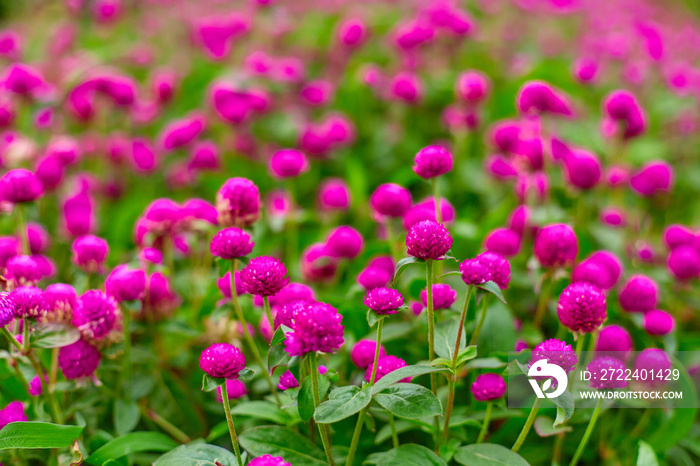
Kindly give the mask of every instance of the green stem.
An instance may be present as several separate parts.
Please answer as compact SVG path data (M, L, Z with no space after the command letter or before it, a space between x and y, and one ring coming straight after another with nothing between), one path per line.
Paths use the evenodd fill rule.
M376 344L375 353L371 375L369 384L373 385L375 381L376 374L381 345L381 340L383 327L383 323L384 319L380 318L377 324L377 337Z
M525 424L522 429L515 443L511 449L514 452L518 452L522 446L534 422L536 415L541 403L541 398L536 398L530 412Z
M3 333L9 342L21 353L23 350L22 346L12 333L8 330L6 326L2 326L4 327L1 327Z
M22 349L22 353L24 354L28 353L30 347L29 328L29 322L27 318L23 319L23 332Z
M390 412L389 411L388 416L389 422L391 430L393 448L398 448L399 444L398 437L395 424L394 415Z
M16 204L17 216L17 226L19 230L18 233L21 243L21 251L23 255L31 255L31 253L26 225L25 214L25 206L22 204Z
M439 191L437 181L437 177L431 179L431 183L434 201L435 203L435 212L436 222L442 224L442 218Z
M57 400L54 393L47 384L45 378L45 373L33 352L30 350L27 356L39 377L42 388L42 393L44 393L48 399L52 411L52 415L56 423L61 424L65 423Z
M427 308L429 347L429 361L432 362L435 357L434 350L434 320L433 283L434 279L433 268L433 260L429 258L426 262L426 288ZM435 447L437 450L440 434L440 423L437 415L434 418L434 425L435 429L434 438ZM430 375L431 389L434 395L437 396L437 376L433 371Z
M243 466L243 462L241 456L240 449L235 428L231 414L230 410L230 406L229 399L227 391L227 384L223 383L221 386L222 399L224 407L225 413L230 435L237 460L239 466Z
M123 314L122 312L123 322L124 353L122 362L123 366L122 369L124 375L122 379L122 387L125 399L129 399L130 395L130 386L132 374L131 345L130 323L131 321L131 310L125 305Z
M481 314L474 333L471 338L469 345L475 345L478 338L484 322L487 312L487 300L488 296L484 295L482 298L482 305Z
M346 460L345 466L353 466L353 462L355 454L359 441L360 436L362 429L367 408L367 406L360 411L354 431L351 443Z
M487 404L484 420L483 421L481 430L477 439L475 443L482 443L485 437L488 432L488 428L490 423L490 419L492 411L492 406L493 404L490 400Z
M550 295L552 285L550 279L550 273L549 271L544 273L545 275L543 279L542 288L534 320L534 324L537 329L539 329L544 318L546 313L546 310Z
M598 401L583 437L569 465L570 466L575 466L584 450L589 439L593 431L601 410L602 406L604 400L601 397Z
M177 441L183 444L191 442L190 437L166 419L161 416L153 410L143 408L145 415ZM223 387L222 389L222 399L223 397Z
M320 394L318 378L318 370L316 356L316 352L311 352L309 355L310 368L312 381L314 408L316 409L320 403ZM327 424L317 424L324 449L329 465L334 466L334 460L332 454L330 442L330 437Z
M260 367L266 380L270 390L278 403L280 403L276 388L269 373L269 372L263 362L258 349L249 331L248 326L241 308L236 291L235 274L237 266L237 259L231 259L230 276L232 300L238 321L242 326L245 339L251 351L256 362Z
M274 332L274 321L271 312L269 301L269 297L265 296L263 298L264 305L264 309L265 313L270 325L271 330Z

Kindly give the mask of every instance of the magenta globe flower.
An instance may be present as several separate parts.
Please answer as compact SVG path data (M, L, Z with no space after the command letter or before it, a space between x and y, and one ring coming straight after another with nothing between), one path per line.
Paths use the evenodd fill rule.
M382 287L380 288L375 288L367 292L364 298L364 304L371 310L375 312L379 315L384 315L395 314L402 307L404 302L403 297L397 290L390 288Z
M652 279L643 275L634 275L628 279L619 294L619 301L622 308L627 312L644 313L655 309L658 303L658 287Z
M403 359L390 355L387 356L381 356L378 361L375 379L375 383L388 374L408 365ZM367 368L365 374L365 379L368 383L370 381L373 368L371 363ZM399 383L410 383L410 377L399 380Z
M606 300L601 290L589 283L583 282L575 282L566 287L560 296L557 308L557 313L562 324L573 332L588 333L597 330L607 317L606 306Z
M227 180L218 191L216 199L216 207L219 213L218 220L219 225L226 227L237 227L241 228L249 226L256 222L260 216L260 212L261 200L259 191L256 185L251 181L247 179L238 177Z
M492 278L491 269L481 262L476 258L466 260L460 263L459 268L464 282L468 285L476 285L485 283L493 279Z
M154 272L147 280L148 285L145 296L144 306L147 313L148 311L154 318L159 319L169 316L180 304L182 300L172 289L169 277L160 272Z
M692 246L679 246L672 250L668 256L667 265L668 268L675 278L681 281L685 281L696 278L700 275L700 253Z
M291 371L287 370L284 374L281 375L277 387L280 391L284 391L290 389L299 387L299 383L298 381Z
M524 114L544 114L548 113L566 116L571 116L573 112L569 102L566 98L560 91L556 90L548 83L541 81L528 81L520 89L516 99L516 105L519 111Z
M368 266L367 268L363 269L357 277L357 283L367 290L387 286L392 279L393 273L390 273L383 269Z
M484 240L484 246L487 251L493 252L505 257L511 257L516 255L519 253L521 245L521 236L511 229L505 228L497 228L489 233Z
M6 277L10 282L10 286L13 287L28 285L35 285L41 280L43 275L41 267L35 258L30 256L19 255L8 259L6 266Z
M633 173L630 179L630 184L633 190L640 195L646 197L653 196L657 194L670 191L674 181L674 171L672 166L664 161L649 162L639 170Z
M220 231L215 234L210 243L210 250L213 255L223 259L230 260L245 256L251 253L254 245L249 234L239 228L231 227Z
M489 95L491 84L489 79L486 75L479 71L466 71L459 75L456 85L456 94L459 99L470 105L475 105L481 103Z
M131 269L126 265L120 265L115 268L107 277L105 281L105 288L107 295L112 297L118 302L138 300L144 297L146 289L146 272L141 269Z
M509 262L505 258L494 252L485 252L477 256L476 259L488 269L490 280L494 282L503 290L507 288L510 282L511 276L511 271Z
M73 243L73 262L87 272L94 273L102 270L109 251L108 243L103 239L93 235L88 235L77 238Z
M15 314L16 305L13 298L11 294L6 292L0 292L0 327L5 327L14 320Z
M10 294L15 306L14 309L14 317L28 319L32 318L35 319L43 315L46 310L46 304L44 298L44 292L39 288L31 286L22 286L14 289Z
M98 341L106 338L115 327L120 316L116 301L98 290L88 290L78 300L73 313L72 324L81 331L81 333L86 339L91 340Z
M246 367L246 359L240 350L234 346L228 343L220 343L209 346L201 354L199 360L200 369L213 378L237 379L240 372Z
M656 336L662 336L671 333L675 327L675 320L671 314L661 310L651 310L644 315L644 320L643 325L645 330L649 335Z
M35 397L40 396L43 392L43 387L41 378L37 375L38 376L33 377L29 383L29 392L30 396ZM48 375L44 375L44 384L48 384Z
M424 220L413 225L410 230L406 238L406 243L408 254L419 259L428 260L442 260L452 246L452 238L449 232L439 223L428 220Z
M423 178L430 179L442 175L451 171L453 167L453 159L451 154L444 147L434 145L428 146L420 150L416 155L414 159L414 164L413 168L414 172Z
M446 284L432 284L432 290L433 304L434 310L449 309L453 305L457 298L457 292L448 285ZM427 289L423 289L420 294L420 299L424 306L427 306Z
M623 388L627 386L628 382L625 378L626 365L618 359L611 356L599 356L590 362L587 367L587 370L590 374L589 386L598 390Z
M305 155L300 151L293 149L283 149L274 153L269 162L270 173L277 178L291 178L296 177L307 171L309 167L309 163Z
M227 396L228 394L229 399L238 399L243 397L247 394L247 390L245 384L241 380L237 379L227 379L226 382ZM216 390L217 394L217 403L223 403L223 400L221 390L222 386L218 386Z
M350 191L345 181L339 178L331 178L323 181L319 187L318 200L320 208L324 211L334 211L332 210L344 211L348 209L350 205L351 199Z
M563 341L552 338L544 341L538 344L533 350L530 364L543 359L550 363L555 364L562 368L565 372L569 372L573 370L578 362L574 349L569 345Z
M85 340L81 339L73 343L63 347L59 351L58 363L62 372L67 379L77 379L92 376L99 365L101 357L99 350L94 346Z
M338 258L330 256L324 243L312 243L302 254L300 260L301 272L305 280L312 282L322 282L331 280L335 275L338 264Z
M631 337L628 331L623 327L616 325L610 325L602 328L599 333L595 348L596 353L603 355L610 355L614 357L625 357L633 349L633 345Z
M634 370L641 374L648 374L645 378L643 375L636 381L641 385L647 388L656 388L667 384L665 377L655 377L656 374L665 374L673 365L667 354L662 349L656 348L648 348L643 350L638 354L634 363Z
M44 189L40 180L31 171L24 169L14 169L5 173L0 179L0 198L15 204L32 202L40 197L44 194Z
M375 356L377 341L364 339L357 342L353 347L350 353L351 362L360 369L365 369L369 367L373 364L374 356ZM387 356L383 346L380 345L379 353L380 357Z
M588 190L593 188L600 182L602 175L602 168L601 163L597 156L590 152L582 150L573 150L569 156L564 159L564 163L568 180L571 185L582 190Z
M274 457L268 454L254 459L250 462L248 466L291 466L291 464L287 462L281 457Z
M249 264L245 268L241 270L240 278L244 285L247 292L258 296L265 297L276 295L281 289L289 283L289 278L286 277L287 270L283 263L279 260L270 256L261 256L250 260Z
M24 405L19 401L13 401L6 406L0 410L0 429L2 429L8 424L15 422L27 422L28 420L24 410Z
M664 230L663 237L664 242L671 251L681 246L688 246L693 244L696 240L696 233L691 229L683 225L675 224L669 226Z
M337 34L339 42L344 46L348 48L356 48L361 46L366 41L368 34L366 25L360 18L351 18L342 22L339 27Z
M325 250L331 257L352 259L356 257L362 250L364 246L364 240L361 234L355 229L349 226L340 226L330 232L326 240Z
M389 183L378 186L370 198L370 206L379 214L385 216L394 218L403 217L410 208L412 200L410 192L405 188L397 184Z
M492 373L486 373L477 376L474 382L471 386L471 391L475 399L482 402L492 401L500 398L505 394L507 387L503 377L498 374Z
M52 321L71 322L73 311L77 305L77 295L75 289L70 285L66 284L56 283L48 286L44 293L44 299L46 310L46 319Z
M311 352L322 352L329 353L335 351L343 344L344 327L342 323L343 316L333 307L324 303L313 303L296 312L293 318L293 331L288 333L285 342L285 350L292 356L302 356Z
M551 224L540 229L535 239L534 246L534 253L541 264L545 267L559 267L564 266L574 261L578 252L578 242L575 234L573 230L569 225L563 224Z

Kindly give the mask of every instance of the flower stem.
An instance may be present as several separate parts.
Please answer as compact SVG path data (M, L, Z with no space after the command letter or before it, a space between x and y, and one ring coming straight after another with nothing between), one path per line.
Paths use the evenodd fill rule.
M602 398L598 400L593 413L583 437L569 465L570 466L575 466L584 450L589 439L593 431L601 410L602 406L604 400Z
M26 227L25 212L25 205L21 204L16 204L17 216L17 220L18 234L20 238L21 244L21 251L23 255L31 255L30 244L29 245L28 235Z
M385 225L386 235L387 240L391 253L391 255L395 262L397 262L401 259L399 251L397 247L396 237L391 218L387 218Z
M191 442L191 438L181 430L174 425L169 421L161 416L155 411L144 407L143 411L147 416L151 420L165 431L173 438L179 442L184 444ZM223 392L221 397L223 398Z
M429 352L429 361L432 362L435 357L434 350L434 318L433 283L434 279L433 268L433 260L429 258L426 262L426 290L428 322ZM434 423L435 430L434 437L435 447L437 450L440 434L440 423L438 417L434 416ZM437 395L437 375L433 372L430 374L431 390L436 397Z
M316 356L316 352L312 351L309 355L310 368L312 381L314 408L317 408L320 403L320 394L318 378L318 370ZM334 460L332 454L330 442L330 436L327 424L317 424L324 449L329 465L334 466Z
M437 183L437 177L431 179L431 183L434 201L435 203L435 212L436 222L441 224L442 222L441 205L439 191Z
M475 443L482 443L485 437L488 432L488 428L490 423L490 419L492 411L492 406L493 404L490 400L487 404L484 420L483 421L481 430L477 439Z
M360 411L354 431L350 447L346 459L345 466L353 466L353 461L356 450L358 445L361 432L367 407L365 407Z
M481 314L478 322L475 331L470 340L469 345L473 345L477 343L476 342L479 336L484 323L487 312L487 306L488 296L484 295L482 298L482 305Z
M1 329L3 333L9 342L21 353L23 349L22 346L19 342L14 336L7 328L6 326L2 326Z
M393 448L398 448L399 444L398 437L395 424L394 415L390 412L389 411L388 416L389 422L391 430Z
M30 347L29 328L29 320L25 318L23 321L22 349L22 353L24 354L28 353Z
M378 361L380 352L381 340L383 327L383 323L384 319L380 318L377 324L377 336L375 353L371 375L370 380L370 385L374 385L378 365Z
M258 349L249 331L248 326L241 308L236 291L235 276L237 265L237 259L231 259L230 275L232 300L238 321L239 321L243 328L244 336L256 362L260 367L266 380L270 390L278 403L280 403L276 388L273 382L268 370L263 362Z
M225 413L230 435L237 460L239 466L243 466L243 462L241 456L240 449L233 420L231 415L229 399L227 391L227 384L223 383L221 386L222 399L224 407Z
M57 400L53 392L52 387L47 386L47 382L45 379L45 373L33 352L30 350L27 354L27 356L40 379L40 381L42 388L42 393L44 393L48 399L50 407L51 407L52 415L56 423L63 424L64 422L63 416Z
M541 398L536 398L530 412L525 424L522 429L515 443L511 449L514 452L518 452L522 446L534 422L536 415L541 403Z
M122 363L123 377L122 388L125 399L130 398L130 387L132 372L131 347L131 336L130 331L131 311L126 305L123 314L122 312L123 324L124 354Z
M542 288L540 295L536 312L534 319L534 324L535 328L539 329L546 313L546 310L550 295L552 283L549 279L550 277L550 273L545 271L545 275L543 279Z
M263 299L264 305L264 309L265 313L270 325L271 330L274 332L274 321L272 317L269 301L269 297L264 295Z

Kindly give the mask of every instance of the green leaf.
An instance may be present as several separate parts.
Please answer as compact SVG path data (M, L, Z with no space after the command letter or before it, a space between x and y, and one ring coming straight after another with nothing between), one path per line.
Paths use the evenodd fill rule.
M205 373L202 380L202 386L201 390L208 392L212 391L216 389L223 384L227 380L224 378L216 378L212 377Z
M0 450L13 449L39 449L62 448L71 446L74 442L82 433L84 426L67 426L42 422L13 422L8 424L0 430Z
M153 466L237 466L238 464L235 455L226 449L214 445L202 444L191 444L189 445L182 445L163 455L156 460Z
M372 396L380 392L395 383L405 378L412 378L417 376L435 372L445 371L447 369L440 367L434 367L427 365L410 365L398 369L383 376L380 380L376 382L372 388Z
M255 373L252 369L244 368L239 372L238 377L241 381L248 381L252 379Z
M78 329L62 323L46 323L38 326L36 330L30 336L31 346L39 348L60 348L74 343L80 339L80 333Z
M458 449L453 459L461 464L471 466L529 466L529 463L518 454L501 445L493 444L472 444Z
M139 407L136 402L130 401L117 400L114 406L113 419L116 431L118 435L122 435L132 431L138 424L140 417L140 412Z
M487 358L481 358L475 359L466 364L465 367L470 370L473 369L492 369L499 368L507 366L507 363L500 360L500 359L493 357Z
M439 323L435 328L435 342L434 346L435 352L439 356L447 359L452 360L455 348L455 345L459 331L460 323L460 319L453 318ZM459 349L466 347L466 332L462 331L460 337Z
M367 313L367 322L370 328L374 327L375 324L380 320L386 317L385 315L381 315L377 314L377 312L370 309Z
M439 276L438 278L443 278L449 276L462 276L462 273L459 271L449 271L451 272L447 272Z
M299 415L303 422L308 422L313 417L315 406L314 408L313 391L312 380L310 376L303 379L297 399L298 409Z
M280 424L286 424L288 418L278 406L268 401L246 401L238 404L230 410L232 414L242 416L249 416L260 419L263 419Z
M267 362L267 366L271 374L277 367L284 365L288 363L290 359L289 353L286 352L282 343L278 344L272 345L268 351Z
M498 298L503 304L507 304L507 303L502 293L502 291L496 283L492 281L489 281L483 284L475 285L479 288L492 294Z
M636 466L659 466L658 460L656 454L654 450L649 444L642 440L639 440L638 445L638 452L637 457Z
M312 466L327 465L324 453L306 437L288 428L275 426L263 426L249 429L239 435L240 445L253 456L262 456L267 454L284 457L285 461L295 466Z
M572 427L570 426L555 427L554 422L550 417L546 416L538 416L534 422L534 426L535 430L540 437L547 437L555 435L566 432L572 431Z
M410 257L406 257L398 261L395 268L394 276L392 281L392 285L396 284L400 276L403 272L406 266L414 263L425 262L424 260L411 256Z
M415 444L406 444L388 451L370 455L365 462L379 466L447 466L447 463L431 450L423 446Z
M95 451L95 452L83 461L87 464L98 466L110 459L116 459L132 453L145 451L162 452L167 452L179 445L167 435L157 432L134 432L115 438Z
M573 397L570 392L566 391L558 397L549 399L557 405L557 413L556 418L554 422L553 427L557 427L570 418L574 412L574 402Z
M337 422L353 415L361 410L369 404L372 398L370 388L361 389L356 386L346 386L335 389L330 392L329 400L319 405L314 414L314 418L318 423L329 424Z
M278 345L282 344L285 340L286 339L286 335L282 327L281 327L276 330L270 343L270 346Z
M457 363L458 367L470 360L474 359L477 355L477 345L473 345L462 349L458 354Z
M415 419L442 414L442 407L438 398L429 390L421 385L406 383L398 383L387 388L374 396L375 401L395 415L404 418Z

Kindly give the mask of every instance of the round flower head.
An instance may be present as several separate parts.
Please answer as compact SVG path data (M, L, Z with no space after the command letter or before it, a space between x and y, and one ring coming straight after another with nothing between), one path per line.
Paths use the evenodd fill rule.
M495 373L487 373L477 376L471 387L471 391L474 397L478 401L492 401L501 398L505 393L507 388L504 379L499 375Z
M572 282L584 282L592 284L603 290L610 289L604 286L608 282L607 271L599 264L590 260L585 260L577 265L573 270L571 278Z
M408 230L417 223L424 220L436 221L436 214L435 201L432 197L424 200L416 204L409 209L404 217L404 227ZM440 201L440 208L443 224L448 226L455 218L456 212L454 208L446 199L442 198Z
M519 111L524 114L538 114L549 113L567 116L572 115L572 110L570 104L567 100L559 91L554 89L550 84L542 81L528 81L520 89L516 101L516 105Z
M148 263L158 265L162 264L163 260L162 252L155 248L145 248L139 253L139 258L142 264Z
M361 252L364 245L364 240L361 234L356 230L349 226L340 226L330 232L326 240L326 252L333 257L351 259L355 257Z
M44 295L44 300L48 319L54 321L61 321L70 322L72 319L72 314L77 304L77 295L75 290L71 285L58 283L47 286Z
M180 305L181 301L180 297L172 290L169 277L160 272L155 272L148 278L148 288L146 294L145 304L147 311L151 313L155 318L162 318L169 315Z
M590 374L590 379L589 384L591 387L599 390L604 389L613 389L626 387L628 383L624 376L626 369L625 364L618 359L611 356L599 356L591 361L587 366L587 370Z
M6 270L6 278L11 281L11 286L35 285L42 279L42 270L39 263L31 256L20 255L13 257L7 261Z
M241 370L245 369L246 363L246 359L240 350L234 346L228 343L218 343L210 346L203 351L200 356L199 361L200 368L207 374L212 377L216 378L237 379Z
M672 367L672 363L667 354L662 349L654 348L646 348L638 354L634 363L634 370L642 373L647 372L656 374L663 373ZM666 383L663 377L653 377L650 375L645 378L640 377L638 381L641 384L651 388L660 386Z
M146 274L144 270L140 269L131 269L126 265L120 265L113 270L107 277L105 281L105 287L107 295L112 297L118 302L138 300L143 298L146 290Z
M247 390L245 384L241 381L237 379L227 379L226 381L227 395L230 400L235 399L241 398L247 394ZM216 392L217 390L217 402L223 403L222 393L221 390L221 386L218 386Z
M48 233L41 225L34 223L29 223L26 228L31 254L43 254L50 245L50 238Z
M600 354L620 357L624 358L633 349L633 345L631 337L626 329L617 325L604 326L600 331L596 342L595 351Z
M36 318L42 315L45 311L44 292L38 288L30 286L23 286L14 289L11 293L11 296L15 304L15 318Z
M696 240L696 235L694 231L683 225L674 224L669 226L664 230L663 237L664 242L671 251L681 246L688 246L694 244Z
M30 396L37 397L42 394L43 390L42 382L40 376L36 375L29 383L29 392ZM46 374L44 377L44 383L48 383L48 377Z
M377 364L377 368L375 376L375 382L380 380L381 378L390 373L408 365L405 361L395 356L389 355L380 357ZM369 382L371 378L371 374L373 369L373 360L365 371L365 380ZM399 380L399 383L409 383L411 378L409 377Z
M549 339L538 344L534 349L532 353L532 358L530 364L544 359L548 362L559 366L567 372L570 372L576 365L578 360L572 347L563 341L556 339Z
M15 204L31 202L41 197L44 193L44 189L41 182L31 171L24 169L13 169L4 174L0 180L0 198Z
M384 216L396 218L403 217L410 208L412 201L410 192L405 188L397 184L392 183L388 183L379 186L370 197L370 205L377 213Z
M4 428L8 424L15 422L27 422L28 419L24 411L24 405L19 401L13 401L3 408L0 412L0 429Z
M422 84L418 76L414 73L403 71L395 75L392 79L389 85L391 97L396 100L401 100L409 104L414 104L421 100L423 93Z
M337 269L338 259L329 255L325 244L321 243L313 243L303 252L300 259L300 263L302 274L305 280L313 282L317 282L328 281L334 277Z
M351 201L350 192L346 182L344 180L337 178L330 178L322 182L319 189L318 198L321 209L325 211L334 210L344 211L348 209Z
M182 218L187 221L190 228L196 228L204 222L211 225L217 225L218 212L214 206L208 202L201 199L194 198L185 202L182 207Z
M637 312L644 313L655 309L658 303L658 288L655 282L649 277L642 275L633 275L624 285L619 295L619 301L622 308L628 312Z
M7 261L11 258L19 254L20 254L20 243L15 237L9 236L0 237L0 267L4 268L7 264ZM0 200L2 199L0 196Z
M93 235L88 235L77 238L73 243L73 259L74 263L86 271L93 273L101 270L108 255L109 249L107 242L103 239Z
M248 466L291 466L291 464L287 462L281 457L274 457L268 454L254 459L250 462Z
M587 190L596 186L602 177L602 170L601 163L597 156L591 152L580 150L573 150L569 156L565 158L564 163L568 180L570 184L579 189L583 190Z
M402 295L396 290L391 288L382 287L380 288L375 288L367 292L364 299L364 304L370 309L374 311L379 315L387 315L397 313L404 303Z
M484 241L484 246L486 250L499 254L505 257L511 257L516 255L520 251L521 241L520 235L511 229L503 228L497 228L488 234Z
M358 18L350 18L341 23L338 30L337 35L339 42L344 46L348 48L355 48L361 46L367 38L367 28L364 22Z
M493 279L492 278L490 268L475 258L466 260L460 263L459 268L464 282L469 285L483 284Z
M433 306L435 310L448 309L453 305L457 298L457 293L448 284L432 284ZM428 306L427 299L427 289L423 289L420 294L420 299L424 306Z
M249 226L256 222L260 215L261 198L257 186L250 180L238 177L227 180L218 191L216 199L216 207L218 211L218 224L225 227L244 227Z
M592 332L599 328L606 317L606 301L602 291L595 286L585 282L575 282L566 287L560 296L557 308L557 313L562 324L573 332L588 333Z
M534 244L534 253L541 264L545 267L560 267L574 261L578 252L578 242L575 234L573 230L569 225L563 224L553 224L544 227L538 231Z
M487 268L489 275L489 279L497 284L501 290L507 288L511 278L510 273L510 264L505 258L494 252L486 252L478 255L476 258L479 262Z
M461 74L458 78L456 85L456 94L461 100L471 105L476 105L486 98L490 89L490 82L488 77L479 71L468 71Z
M359 273L357 277L357 283L367 290L387 286L392 279L393 273L390 273L383 269L369 266Z
M324 303L313 303L297 311L294 315L292 325L293 331L288 333L285 342L285 350L292 356L302 356L310 352L317 351L329 353L335 351L343 344L344 327L341 322L343 317L334 307Z
M270 159L269 166L272 175L278 178L289 178L296 177L308 170L309 166L306 156L300 151L292 149L284 149L276 152Z
M648 312L644 316L644 329L649 335L658 336L666 335L674 330L675 326L675 319L668 313L661 310L653 310Z
M269 256L261 256L250 260L249 264L245 268L241 270L240 278L247 292L258 296L265 297L272 296L278 293L284 286L288 284L289 279L285 277L287 270L283 263L277 259Z
M231 227L220 231L215 234L210 243L210 250L213 255L225 259L230 260L248 255L252 251L254 244L251 240L250 235L244 231L235 227Z
M414 172L423 178L430 179L442 175L451 171L453 167L453 159L451 154L444 147L434 145L428 146L420 150L416 155L414 159L414 164L413 168Z
M700 255L694 247L690 246L679 246L671 251L668 257L667 264L669 271L679 280L687 280L698 277L700 274Z
M10 323L11 323L15 316L15 310L16 306L13 298L11 294L6 292L0 292L0 327L4 327Z
M60 348L58 362L62 372L67 379L74 379L92 376L99 365L101 356L99 350L91 344L83 339L79 339L74 343Z
M287 370L285 373L280 376L279 382L277 386L279 390L284 391L288 389L295 388L299 387L299 383L298 381L291 371Z
M442 260L452 246L452 238L449 232L440 224L436 222L428 220L424 220L417 223L412 226L406 238L406 243L408 254L417 258L425 260Z
M627 222L627 217L624 211L620 209L614 208L603 208L600 213L600 220L605 224L611 227L622 227L626 226Z
M365 369L373 364L377 344L376 341L364 339L357 342L353 347L350 354L351 361L360 369ZM387 356L383 346L380 345L379 353L380 357Z
M668 192L672 187L674 180L674 172L672 166L665 162L661 161L650 162L631 175L630 184L633 190L642 196L648 197L663 192Z
M301 300L288 302L276 307L276 311L274 315L274 329L277 330L282 325L291 328L293 325L294 317L296 313L307 308L311 303L311 301Z
M85 338L92 340L100 340L105 338L114 329L119 316L119 312L116 301L98 290L88 290L78 300L73 313L72 324L79 329Z

